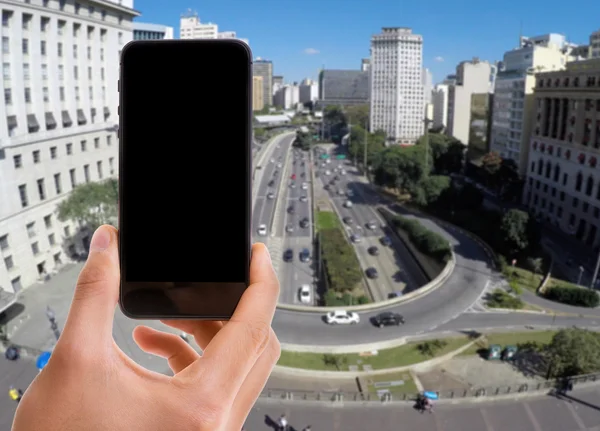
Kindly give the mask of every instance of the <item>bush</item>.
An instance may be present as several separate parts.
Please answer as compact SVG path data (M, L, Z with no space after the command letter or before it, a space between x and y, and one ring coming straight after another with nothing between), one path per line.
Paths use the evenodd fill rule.
M492 308L520 309L524 308L524 302L520 298L516 298L501 289L496 289L487 299L487 305Z
M426 341L417 345L417 349L422 355L431 357L435 356L436 353L447 345L447 341L436 339L434 340Z
M520 295L523 293L523 289L522 288L514 279L514 277L513 277L509 280L509 284L511 288L511 289L516 295Z
M416 220L407 218L400 216L396 216L391 220L394 226L405 231L416 248L423 253L442 263L446 263L451 257L451 250L450 245L446 239L440 235L425 228L421 223Z
M328 280L328 286L331 291L338 293L345 293L353 290L363 277L357 257L354 250L345 237L341 230L337 228L331 229L322 229L319 234L323 262Z
M570 287L562 285L551 287L546 290L545 297L551 300L575 306L587 307L591 308L596 307L600 304L600 296L593 290L576 287Z

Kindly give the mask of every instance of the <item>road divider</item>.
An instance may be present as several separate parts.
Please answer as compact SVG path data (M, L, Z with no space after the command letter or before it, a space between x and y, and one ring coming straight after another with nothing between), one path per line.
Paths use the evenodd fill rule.
M317 313L321 314L342 309L349 311L354 311L358 312L365 311L371 311L385 308L389 308L406 302L414 300L429 293L433 290L443 285L451 275L456 265L456 258L453 250L451 258L447 263L445 267L437 277L425 285L407 294L400 297L372 303L360 305L350 306L320 307L316 307L297 305L279 303L277 308L284 310L311 313Z
M289 165L292 149L293 143L288 148L285 155L283 159L283 169L281 175L278 191L271 220L270 229L270 236L273 237L276 235L277 222L278 224L280 217L280 207L281 203L284 199L287 188L286 184L287 176L289 169Z

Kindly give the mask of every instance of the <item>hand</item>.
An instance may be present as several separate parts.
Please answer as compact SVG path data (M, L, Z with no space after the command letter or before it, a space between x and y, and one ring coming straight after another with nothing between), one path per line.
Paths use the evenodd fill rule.
M28 388L19 404L13 425L13 431L97 431L151 431L155 430L194 431L221 431L240 430L250 410L259 396L280 354L280 346L271 325L279 293L279 285L266 246L254 244L250 272L251 284L244 294L231 320L227 322L203 321L169 321L164 323L193 335L203 351L202 357L177 335L166 333L142 326L135 328L134 339L142 350L166 358L174 373L172 377L150 371L136 364L119 349L112 336L114 312L119 292L118 234L116 229L104 225L94 233L88 259L80 275L64 330L47 365Z

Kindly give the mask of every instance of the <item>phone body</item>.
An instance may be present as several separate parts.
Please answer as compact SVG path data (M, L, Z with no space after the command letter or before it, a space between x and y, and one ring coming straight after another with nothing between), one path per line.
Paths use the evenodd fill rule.
M252 59L250 48L241 40L160 40L130 42L122 49L119 88L119 249L121 276L119 305L124 315L136 319L187 319L226 320L230 318L249 283L249 270L251 254L251 219Z

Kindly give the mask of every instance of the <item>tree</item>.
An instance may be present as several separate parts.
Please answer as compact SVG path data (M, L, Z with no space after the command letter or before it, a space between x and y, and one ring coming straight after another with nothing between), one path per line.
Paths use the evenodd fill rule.
M61 202L58 206L58 217L60 221L72 220L90 228L95 229L103 224L112 223L116 222L117 214L118 190L118 184L116 179L109 179L102 182L92 182L77 186L71 193L68 198Z
M358 125L352 125L350 135L350 144L348 150L350 156L356 159L359 164L362 164L364 159L365 141L365 135L367 140L367 164L372 164L374 159L377 154L385 149L385 132L381 131L373 133L367 133L364 128Z
M362 127L368 126L369 122L370 108L368 104L363 104L361 105L355 105L347 106L345 110L345 115L348 122L352 125L356 124Z
M255 112L256 115L266 115L270 113L270 106L265 104L261 110Z
M434 175L425 178L421 181L413 198L418 205L425 206L429 206L437 203L440 198L451 186L451 179L447 176L438 176Z
M303 131L298 130L296 133L296 138L293 144L294 147L300 148L303 150L309 150L312 139L309 133L301 132Z
M426 149L422 146L414 145L416 146L405 147L395 146L387 148L379 153L376 157L373 163L376 184L384 186L402 191L415 192L417 186L429 173L426 169L426 157L430 159L430 156L426 153ZM431 166L430 160L428 160L427 166Z
M552 340L547 347L546 352L548 363L548 377L567 377L595 372L600 370L600 334L588 330L577 328L569 328L561 330L554 335Z
M529 244L528 237L529 214L523 211L515 209L511 209L505 213L502 219L500 228L504 242L510 254L517 253L527 248Z
M494 176L500 169L502 163L502 159L498 153L494 152L490 152L483 156L482 161L482 167L490 177Z
M532 277L536 274L541 274L543 266L543 262L542 258L538 257L537 258L531 257L527 259L527 263L532 272Z
M337 105L330 105L325 107L323 115L324 120L331 125L342 125L345 127L347 123L346 117L341 107Z
M263 138L266 134L266 130L263 128L255 128L253 129L254 137L258 139Z

